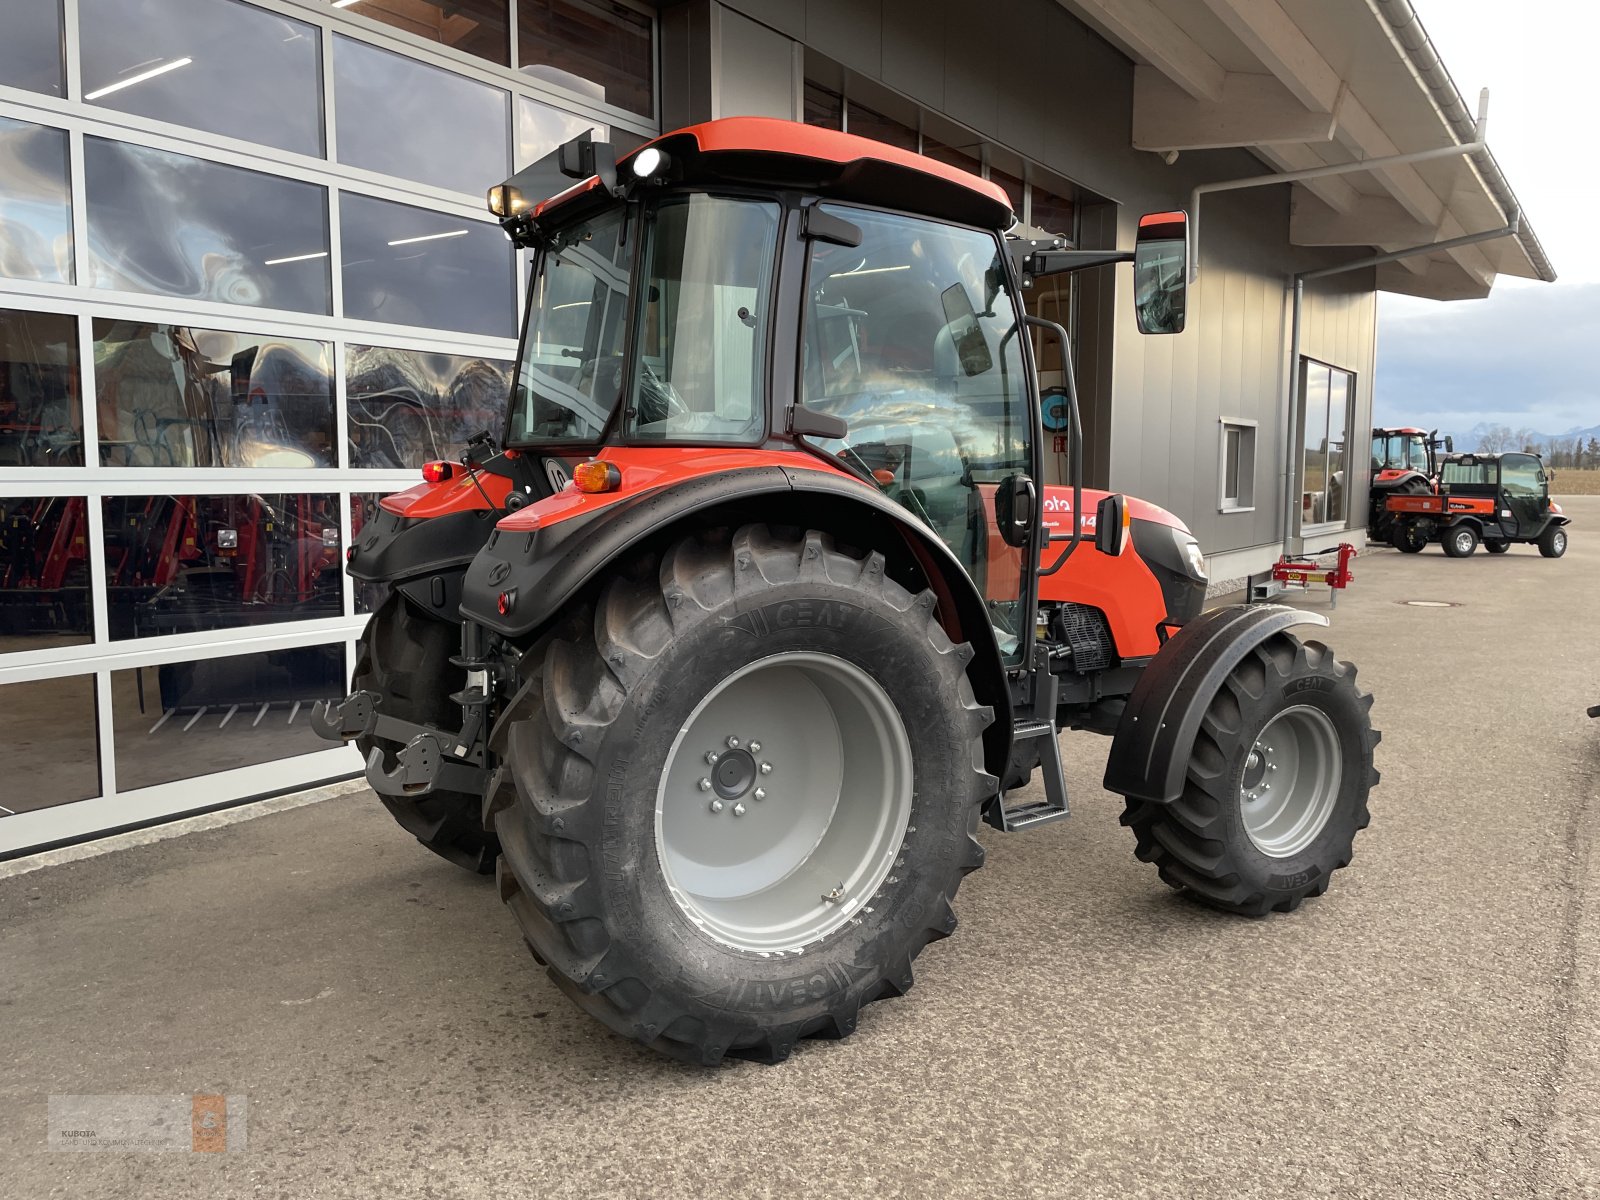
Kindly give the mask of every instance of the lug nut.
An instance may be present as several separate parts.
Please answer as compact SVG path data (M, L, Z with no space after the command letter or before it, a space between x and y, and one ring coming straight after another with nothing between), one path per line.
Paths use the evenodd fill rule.
M712 787L712 781L708 778L701 778L698 783L698 786L701 791L709 791Z
M758 801L765 799L767 794L764 788L757 787L753 793L753 798Z
M758 754L761 750L761 743L758 741L750 741L748 748L751 754Z
M746 811L746 806L742 803L735 803L733 810L733 814L736 818L744 815Z
M705 755L705 760L708 765L715 765L719 758L718 754L714 751L708 751Z
M762 762L759 767L759 770L762 775L766 775L771 773L772 767L769 762Z
M740 740L734 736L729 736L726 740L727 746L731 749L737 749L740 745Z
M710 810L714 813L720 813L724 807L723 801L719 799L713 799L710 803Z

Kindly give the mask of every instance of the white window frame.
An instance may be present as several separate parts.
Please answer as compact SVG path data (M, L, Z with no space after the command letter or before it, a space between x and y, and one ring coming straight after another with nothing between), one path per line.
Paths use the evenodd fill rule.
M1255 511L1255 484L1259 422L1254 419L1225 416L1219 419L1219 439L1218 512L1224 514L1246 513ZM1240 480L1248 479L1249 486L1246 494L1233 497L1226 496L1227 478L1227 447L1229 434L1236 431L1241 434ZM1246 456L1244 451L1248 444L1248 473L1245 469Z

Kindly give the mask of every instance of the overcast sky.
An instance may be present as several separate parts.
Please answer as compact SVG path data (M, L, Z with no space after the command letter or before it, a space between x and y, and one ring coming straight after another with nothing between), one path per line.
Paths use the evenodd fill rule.
M1375 419L1380 424L1418 424L1464 434L1480 421L1553 433L1600 424L1600 388L1594 362L1600 355L1600 224L1593 216L1600 201L1600 162L1588 138L1600 107L1600 2L1588 0L1411 0L1470 108L1475 109L1479 88L1491 88L1489 143L1560 277L1553 285L1500 276L1487 300L1438 302L1380 293Z

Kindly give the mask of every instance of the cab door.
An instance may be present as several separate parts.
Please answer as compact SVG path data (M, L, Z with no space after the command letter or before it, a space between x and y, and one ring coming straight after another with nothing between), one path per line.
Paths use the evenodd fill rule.
M1526 454L1505 454L1501 460L1501 521L1508 526L1514 525L1514 537L1535 538L1544 528L1548 506L1546 487L1541 461L1535 456ZM1504 513L1508 508L1512 518L1505 518Z
M924 522L955 554L985 598L1000 651L1009 664L1021 663L1030 650L1034 605L1033 545L1013 546L998 534L995 499L1002 486L1035 477L1029 368L1015 299L999 240L991 233L898 214L826 204L824 210L861 231L858 246L813 240L806 286L800 398L809 410L843 418L849 430L843 439L813 439Z

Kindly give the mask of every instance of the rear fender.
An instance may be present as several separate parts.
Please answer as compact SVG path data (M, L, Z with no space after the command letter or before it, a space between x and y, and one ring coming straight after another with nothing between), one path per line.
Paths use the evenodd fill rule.
M969 641L976 654L969 671L978 701L995 708L995 721L985 733L985 756L992 773L1007 759L1011 734L1010 708L1003 664L982 595L949 548L906 510L871 487L841 472L805 466L807 457L784 451L761 464L693 476L629 496L597 495L595 504L573 507L574 493L562 492L560 519L543 523L539 504L513 515L489 537L467 570L460 614L512 640L523 641L558 614L581 590L598 579L610 564L649 541L659 545L698 525L760 521L829 530L849 544L870 545L872 523L893 528L902 538L902 547L877 546L890 557L913 563L938 596L940 617L953 641ZM500 613L499 596L514 591L507 613Z
M410 518L380 506L376 514L364 524L358 537L354 540L346 569L353 579L390 584L407 595L420 610L448 621L457 621L465 569L493 532L499 513L483 508L458 510L438 517Z
M1104 785L1107 790L1130 798L1168 804L1180 796L1189 759L1207 707L1228 675L1251 650L1279 632L1298 625L1328 625L1327 617L1279 605L1230 606L1208 612L1180 628L1146 667L1135 686L1119 722L1106 767Z

